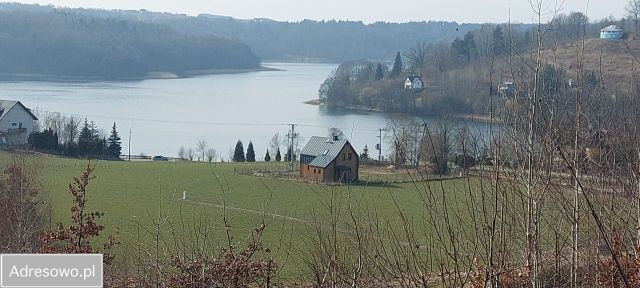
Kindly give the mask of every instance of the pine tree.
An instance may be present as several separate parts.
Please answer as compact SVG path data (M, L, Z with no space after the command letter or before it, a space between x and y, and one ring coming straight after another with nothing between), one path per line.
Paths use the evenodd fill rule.
M80 132L78 140L78 148L80 155L85 156L87 156L91 150L91 148L93 140L93 134L90 127L87 118L86 120L86 117L84 122L83 127Z
M278 147L276 151L277 151L276 154L275 158L276 162L280 162L282 158L281 153L279 147Z
M241 140L238 140L237 144L236 144L233 157L233 161L236 162L245 162L245 156L243 144Z
M121 138L118 134L117 130L116 129L116 123L114 122L111 133L108 139L107 140L107 155L116 158L120 156L122 148L121 145Z
M497 25L493 32L493 39L494 53L497 55L495 56L503 54L504 50L504 34L500 25Z
M365 145L365 146L362 153L361 152L360 159L361 157L364 161L365 160L369 158L369 155L368 150L369 152L367 145Z
M253 145L251 141L250 141L248 145L246 156L246 162L255 162L255 153Z
M384 73L382 68L382 64L380 63L378 63L375 74L375 80L379 81L380 80L384 78Z
M266 162L270 162L271 161L271 157L269 153L268 148L264 157L264 161Z
M388 74L389 78L396 78L400 76L402 72L403 67L402 60L400 52L397 52L393 67L389 75Z

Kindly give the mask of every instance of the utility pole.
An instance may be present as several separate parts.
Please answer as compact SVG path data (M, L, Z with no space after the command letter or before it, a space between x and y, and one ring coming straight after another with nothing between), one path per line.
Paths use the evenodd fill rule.
M132 129L131 126L129 131L128 148L128 160L131 161L131 139Z
M291 126L291 130L288 134L289 141L289 148L288 155L290 162L290 168L292 172L294 169L294 157L295 153L294 148L295 139L298 135L295 132L295 128L296 124L288 124Z
M386 131L386 129L380 128L379 129L379 136L376 137L379 138L379 143L376 147L379 152L379 154L378 161L382 162L382 157L381 153L382 149L381 142L382 144L382 131Z

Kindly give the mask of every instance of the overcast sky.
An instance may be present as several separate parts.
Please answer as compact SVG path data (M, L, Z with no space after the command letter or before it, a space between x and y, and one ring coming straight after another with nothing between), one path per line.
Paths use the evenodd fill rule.
M515 22L534 22L532 10L528 0L370 0L150 0L146 1L134 0L26 0L22 3L52 4L56 6L115 9L145 9L153 11L179 13L194 15L204 13L229 16L246 19L255 18L267 18L292 21L306 19L320 19L361 20L368 23L381 20L396 22L431 20L448 20L460 22L507 22L511 11L511 19ZM574 11L586 12L591 19L602 19L610 16L619 17L624 15L624 8L628 0L564 0L563 13ZM555 8L557 3L563 0L546 0L542 3L548 8Z

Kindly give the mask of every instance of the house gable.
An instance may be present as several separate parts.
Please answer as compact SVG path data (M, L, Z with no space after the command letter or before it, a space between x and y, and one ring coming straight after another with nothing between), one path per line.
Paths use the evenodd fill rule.
M404 88L408 90L419 90L423 89L424 85L423 81L420 77L415 75L410 75L412 76L406 76L404 84Z
M0 139L0 145L22 145L27 143L28 137L33 131L34 127L34 121L37 119L33 113L21 103L18 101L0 100L0 131L2 134L2 139Z
M357 180L359 160L359 156L351 144L346 140L333 140L323 137L313 136L302 150L300 158L300 176L309 180L329 182L346 181L352 181ZM340 179L345 177L346 174L346 179Z

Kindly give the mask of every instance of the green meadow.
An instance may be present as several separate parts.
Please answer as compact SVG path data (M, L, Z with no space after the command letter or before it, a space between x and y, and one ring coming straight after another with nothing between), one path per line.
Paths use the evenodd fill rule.
M311 244L315 222L327 223L332 205L341 233L349 237L349 224L352 214L363 223L372 219L372 215L401 232L400 212L412 222L419 241L429 233L424 223L426 207L425 201L426 193L441 195L443 190L454 199L458 199L456 194L465 192L470 184L465 180L452 180L394 184L337 186L315 184L292 180L235 175L234 168L265 167L264 163L257 164L165 162L125 162L70 159L43 155L26 156L28 164L38 166L46 204L43 213L48 216L47 225L69 221L72 202L67 189L69 183L89 165L95 168L87 194L89 210L104 212L104 216L98 221L106 227L99 243L108 235L115 235L121 243L115 249L116 262L123 265L133 263L136 247L141 247L150 253L155 251L157 240L161 250L171 253L201 249L214 252L219 247L227 245L227 229L231 234L236 245L241 248L263 220L267 226L263 238L263 244L282 267L285 275L297 274L297 270L304 269L304 252ZM2 153L1 161L5 164L12 160L12 154ZM466 207L462 194L457 208ZM182 191L186 191L187 201L182 200ZM224 218L231 228L225 229ZM270 166L283 165L271 162Z

